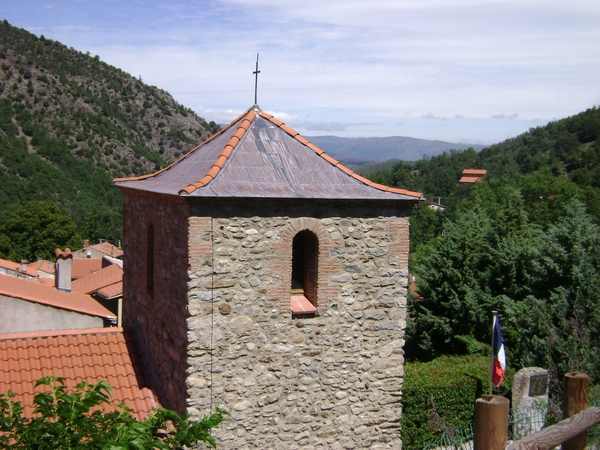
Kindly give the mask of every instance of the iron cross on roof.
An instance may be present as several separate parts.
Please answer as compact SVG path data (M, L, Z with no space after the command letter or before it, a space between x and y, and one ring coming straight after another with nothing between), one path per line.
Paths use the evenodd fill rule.
M259 68L258 70L259 64L259 53L257 53L256 68L254 72L253 73L255 76L255 103L254 101L255 106L258 106L257 99L257 89L258 75L260 72Z

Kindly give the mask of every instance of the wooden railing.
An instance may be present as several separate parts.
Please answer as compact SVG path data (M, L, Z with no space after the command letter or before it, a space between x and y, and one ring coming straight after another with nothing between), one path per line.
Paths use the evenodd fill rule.
M538 450L551 449L561 444L563 450L573 450L585 447L586 430L600 422L600 407L591 407L569 418L558 423L510 444L505 450ZM583 447L580 447L578 442L583 437Z
M590 408L588 395L589 379L588 375L577 373L569 373L564 376L563 421L512 443L507 448L508 430L508 399L498 396L484 396L477 400L475 408L474 445L474 450L536 450L551 449L562 444L562 450L584 450L586 444L587 430L600 422L600 408L596 407Z

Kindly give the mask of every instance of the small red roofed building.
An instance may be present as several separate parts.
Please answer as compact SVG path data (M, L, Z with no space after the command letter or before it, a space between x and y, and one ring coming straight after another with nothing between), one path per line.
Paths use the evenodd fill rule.
M0 317L0 333L10 333L67 329L76 329L93 328L116 325L116 315L88 295L72 292L62 292L52 286L37 280L31 280L13 277L5 275L0 275L0 309L2 313Z
M398 428L403 374L403 349L408 281L409 217L412 207L423 199L421 193L384 186L357 175L280 121L254 106L230 125L162 171L147 176L114 180L124 197L123 243L127 249L124 264L124 327L144 349L154 374L150 385L164 406L201 418L215 402L232 411L234 421L214 434L224 448L274 448L295 441L297 424L307 427L302 445L315 446L328 442L360 448L381 442L381 448L398 448L401 444Z
M482 181L488 171L484 169L464 169L460 178L459 183L476 183L474 182Z
M119 259L122 259L124 254L123 250L107 241L103 241L96 244L90 245L88 240L84 240L83 248L73 252L73 259L83 259L87 258L98 259L106 256Z
M145 387L141 362L143 358L134 348L126 343L122 328L93 328L82 330L41 331L25 333L0 334L0 394L11 390L15 395L14 401L20 401L24 408L24 414L30 418L33 413L33 399L36 394L43 392L46 388L42 386L35 387L36 381L45 376L62 377L69 388L83 381L93 384L101 380L106 381L112 388L112 405L104 405L103 409L109 412L122 402L134 411L134 417L142 420L156 407L160 406L151 390Z
M117 326L121 326L122 322L123 269L117 264L111 264L99 270L83 277L78 278L72 282L72 291L93 296L98 302L114 313L117 318Z
M25 261L19 263L8 260L0 259L0 275L7 275L16 276L29 279L45 278L50 279L54 279L54 263L44 260L40 260L30 264Z

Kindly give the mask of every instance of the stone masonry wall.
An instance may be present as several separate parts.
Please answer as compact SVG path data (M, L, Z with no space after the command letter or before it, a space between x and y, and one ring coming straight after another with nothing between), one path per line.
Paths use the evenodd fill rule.
M144 380L155 393L163 406L183 413L186 409L186 391L185 384L187 364L187 324L188 238L187 228L189 209L185 202L171 199L167 201L164 197L126 194L124 198L123 230L124 254L124 300L123 308L124 328L129 341L133 342L143 357ZM154 228L154 288L151 293L147 289L148 229L151 223Z
M408 275L409 236L407 210L375 210L356 206L351 209L321 209L319 219L305 210L296 210L293 216L274 215L265 208L248 208L230 215L225 211L211 211L212 219L200 209L192 210L189 226L189 259L188 378L188 412L196 417L206 414L214 403L224 406L232 415L215 433L220 448L251 449L330 448L334 449L397 448L401 446L399 424L403 375L403 353ZM302 229L310 229L319 239L318 313L314 318L293 319L289 308L292 239Z

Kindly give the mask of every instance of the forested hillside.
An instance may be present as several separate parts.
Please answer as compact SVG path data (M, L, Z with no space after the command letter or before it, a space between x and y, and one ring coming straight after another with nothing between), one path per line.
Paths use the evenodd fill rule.
M45 200L61 205L63 213L75 222L78 236L92 240L109 239L116 244L121 234L121 196L112 183L112 178L148 173L165 166L218 130L218 126L199 117L191 110L177 103L167 92L145 84L141 80L102 62L98 56L92 56L41 36L37 36L2 21L0 25L0 256L16 258L25 257L14 251L11 234L19 232L5 228L6 219L14 216L18 208L33 200ZM46 205L48 212L57 213L52 205Z
M556 382L566 371L577 370L590 374L594 382L600 381L600 279L600 110L592 108L583 113L530 130L522 135L477 152L470 150L452 152L411 164L399 163L389 170L370 176L377 181L424 192L433 201L440 199L446 210L437 212L423 205L411 217L411 270L415 275L419 296L411 299L406 351L409 359L429 359L442 354L462 354L488 351L491 338L491 310L499 310L504 332L509 364L516 368L533 365L549 368ZM474 185L457 185L460 174L464 168L481 168L489 170L486 179Z

